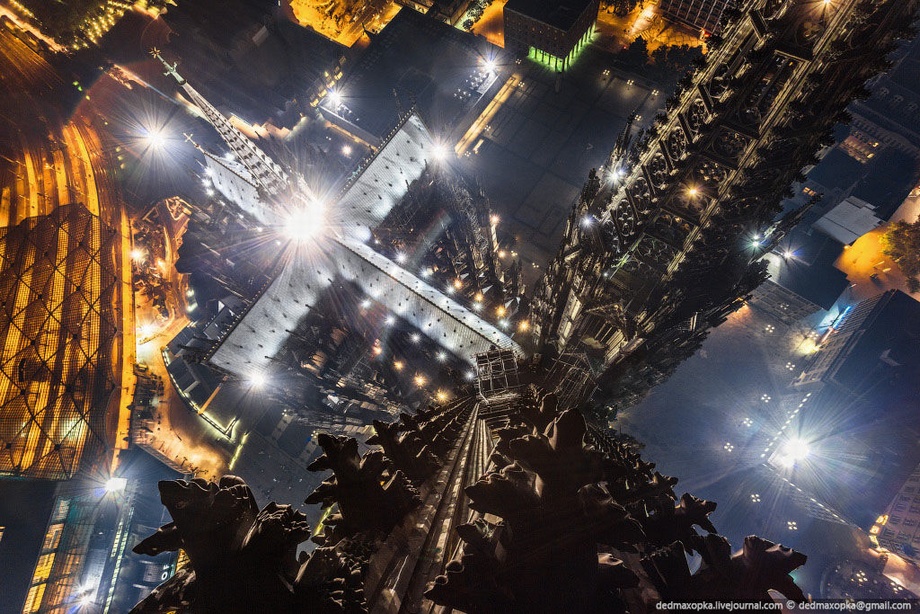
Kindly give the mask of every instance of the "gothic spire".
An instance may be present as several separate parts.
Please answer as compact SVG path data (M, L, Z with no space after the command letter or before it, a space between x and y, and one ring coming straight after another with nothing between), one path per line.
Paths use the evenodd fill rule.
M191 100L201 111L209 123L214 127L240 163L244 166L251 176L252 180L265 195L273 195L283 192L289 186L289 179L285 171L254 143L231 124L231 122L194 88L187 81L177 70L178 63L168 63L157 48L152 48L151 55L162 63L166 71L164 74L173 77Z

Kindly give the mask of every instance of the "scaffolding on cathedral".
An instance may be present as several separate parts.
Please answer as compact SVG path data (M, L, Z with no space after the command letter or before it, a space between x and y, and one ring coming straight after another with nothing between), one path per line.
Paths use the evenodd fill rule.
M593 394L597 387L596 376L585 352L567 352L558 357L550 368L546 377L546 381L559 400L560 407L567 408L579 407Z

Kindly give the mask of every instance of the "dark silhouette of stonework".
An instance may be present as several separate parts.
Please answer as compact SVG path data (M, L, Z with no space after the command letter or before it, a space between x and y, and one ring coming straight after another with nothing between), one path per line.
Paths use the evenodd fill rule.
M361 561L334 547L317 549L308 556L296 556L296 547L310 536L310 528L304 515L287 505L268 504L260 511L248 486L237 476L225 476L216 483L198 479L159 482L161 499L174 520L134 547L134 552L153 556L162 552L183 549L191 562L131 610L137 614L174 611L195 612L277 612L311 611L328 612L361 611L363 599L359 591L347 590L360 570Z
M769 601L771 588L792 600L806 599L788 574L805 562L805 555L751 536L735 555L709 519L717 504L686 494L675 497L676 478L664 476L628 448L588 425L578 409L560 407L557 397L532 386L494 406L470 396L450 404L403 416L397 424L376 424L377 435L371 439L394 457L375 450L361 457L355 439L320 435L324 454L310 468L334 472L306 501L334 507L312 553L296 556L296 547L311 535L304 515L288 506L271 503L260 511L249 489L238 477L226 476L217 483L202 480L161 482L159 492L174 521L136 546L134 551L149 555L182 548L190 563L135 608L134 612L428 612L440 605L469 613L650 611L660 599ZM691 575L685 553L699 553L704 563Z
M614 612L650 608L647 588L653 588L662 599L707 600L771 600L766 590L776 589L789 599L806 599L788 574L805 562L805 556L756 537L747 537L743 553L732 557L729 542L719 535L708 517L717 505L685 493L678 502L673 491L678 479L664 476L634 454L605 437L589 431L582 415L572 408L558 413L554 394L538 398L532 393L523 400L516 420L497 432L501 440L492 458L495 469L466 489L475 517L457 529L464 543L460 557L450 562L425 595L434 602L468 612ZM684 553L698 552L705 561L700 571L691 576ZM707 532L699 535L694 525Z
M342 538L362 532L387 532L411 509L417 506L420 502L417 492L402 472L398 470L388 476L384 476L387 462L382 452L374 451L360 457L357 441L353 438L320 434L317 439L325 454L311 464L308 470L315 471L331 469L335 475L325 481L304 501L308 504L321 503L324 508L337 505L339 512L328 517L324 523L330 531L328 537Z

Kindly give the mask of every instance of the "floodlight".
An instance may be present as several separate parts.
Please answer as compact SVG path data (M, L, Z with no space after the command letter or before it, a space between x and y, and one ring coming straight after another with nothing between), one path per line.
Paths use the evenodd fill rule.
M448 155L448 148L442 144L436 142L432 149L432 153L436 161L443 161L447 159Z
M112 493L117 492L121 492L125 490L127 483L127 479L122 477L113 477L108 479L105 485L105 491Z
M166 139L161 130L146 130L143 137L148 147L155 149L161 149L166 143Z
M800 462L806 459L810 454L810 448L807 442L799 438L795 438L786 442L781 449L777 460L783 467L791 468L795 466Z
M291 239L301 242L312 238L320 232L324 225L324 220L325 206L319 201L313 201L312 203L297 209L289 213L284 225L284 233Z

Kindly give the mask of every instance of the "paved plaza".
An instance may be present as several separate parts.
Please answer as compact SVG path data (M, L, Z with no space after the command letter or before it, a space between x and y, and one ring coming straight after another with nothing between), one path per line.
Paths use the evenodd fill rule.
M502 219L502 230L515 236L514 248L523 260L531 283L539 274L539 270L555 252L563 231L565 221L591 169L604 165L630 114L637 111L640 116L637 126L647 125L664 103L664 96L654 93L655 85L617 68L612 55L594 47L587 47L571 69L561 75L526 58L512 70L516 79L513 90L460 160L461 166L482 182L485 192Z

